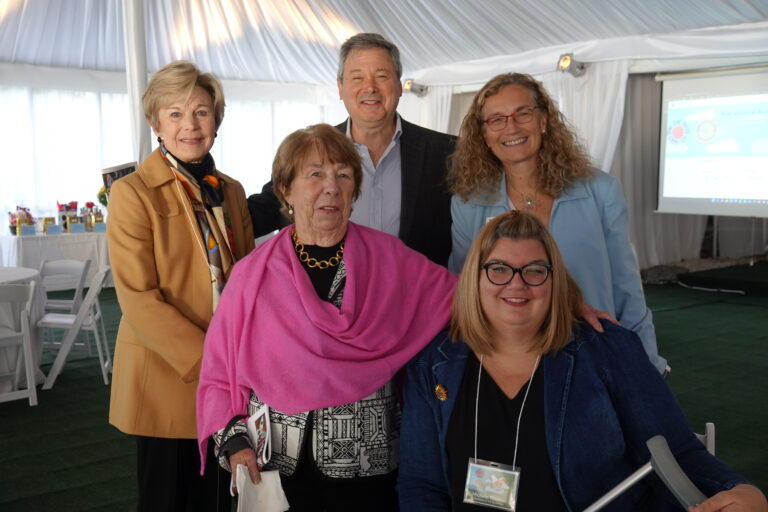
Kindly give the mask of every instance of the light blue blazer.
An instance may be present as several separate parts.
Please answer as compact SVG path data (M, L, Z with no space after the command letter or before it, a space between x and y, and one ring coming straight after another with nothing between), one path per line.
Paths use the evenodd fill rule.
M595 308L609 312L619 320L622 326L637 333L650 360L660 372L666 367L666 360L658 355L652 316L645 302L637 260L629 239L627 209L620 183L614 178L599 170L593 170L593 178L576 182L555 199L550 218L549 228L559 247L567 268L582 290L586 302ZM504 174L499 189L493 197L476 195L465 202L454 194L451 204L452 224L452 252L447 266L454 272L460 271L473 240L489 219L509 211Z

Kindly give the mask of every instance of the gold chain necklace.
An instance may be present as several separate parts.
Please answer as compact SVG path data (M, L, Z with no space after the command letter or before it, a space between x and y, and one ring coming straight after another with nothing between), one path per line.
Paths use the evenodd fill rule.
M309 268L315 268L324 269L337 266L340 262L342 258L344 250L344 242L343 240L335 256L332 257L326 260L318 260L307 253L302 243L298 239L295 228L293 228L291 235L295 250L298 255L301 262L305 264Z

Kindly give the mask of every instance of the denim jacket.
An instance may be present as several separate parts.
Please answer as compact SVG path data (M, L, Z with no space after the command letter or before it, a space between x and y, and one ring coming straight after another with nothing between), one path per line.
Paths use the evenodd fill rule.
M692 432L669 387L643 353L643 348L636 334L614 324L604 323L605 333L601 335L588 326L580 324L578 332L559 353L543 356L546 446L558 487L569 511L582 511L651 458L645 442L655 435L663 434L680 465L696 486L708 496L747 481L708 453ZM451 511L451 503L447 456L445 448L446 436L452 409L461 384L469 349L463 342L452 343L446 333L441 333L408 365L401 433L401 448L398 487L401 511ZM656 475L648 475L604 509L617 511L680 510L680 506ZM442 402L435 394L436 385L442 385L447 395Z

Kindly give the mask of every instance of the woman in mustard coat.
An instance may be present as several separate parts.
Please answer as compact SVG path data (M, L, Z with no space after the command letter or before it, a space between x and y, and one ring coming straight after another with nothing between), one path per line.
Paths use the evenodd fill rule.
M118 331L110 407L110 423L125 433L136 436L138 467L138 510L229 510L228 477L219 478L214 465L200 477L196 443L195 398L206 330L232 265L254 247L252 228L242 185L217 170L209 152L224 115L224 100L221 85L214 76L202 73L190 62L176 61L155 72L143 97L144 112L161 145L129 175L117 181L110 190L108 230L109 249L117 295L123 315Z

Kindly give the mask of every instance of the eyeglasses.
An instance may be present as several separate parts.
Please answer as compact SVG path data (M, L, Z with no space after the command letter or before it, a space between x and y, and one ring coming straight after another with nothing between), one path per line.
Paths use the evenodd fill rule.
M529 286L539 286L545 283L552 269L551 264L535 263L531 263L518 268L499 262L490 262L481 266L485 271L487 278L492 284L500 286L506 285L511 282L517 272L519 273L523 282Z
M483 123L487 125L490 130L497 131L504 129L507 125L510 118L518 124L525 124L531 121L534 116L534 111L539 107L533 106L527 106L521 108L521 109L508 115L495 115L484 120Z

